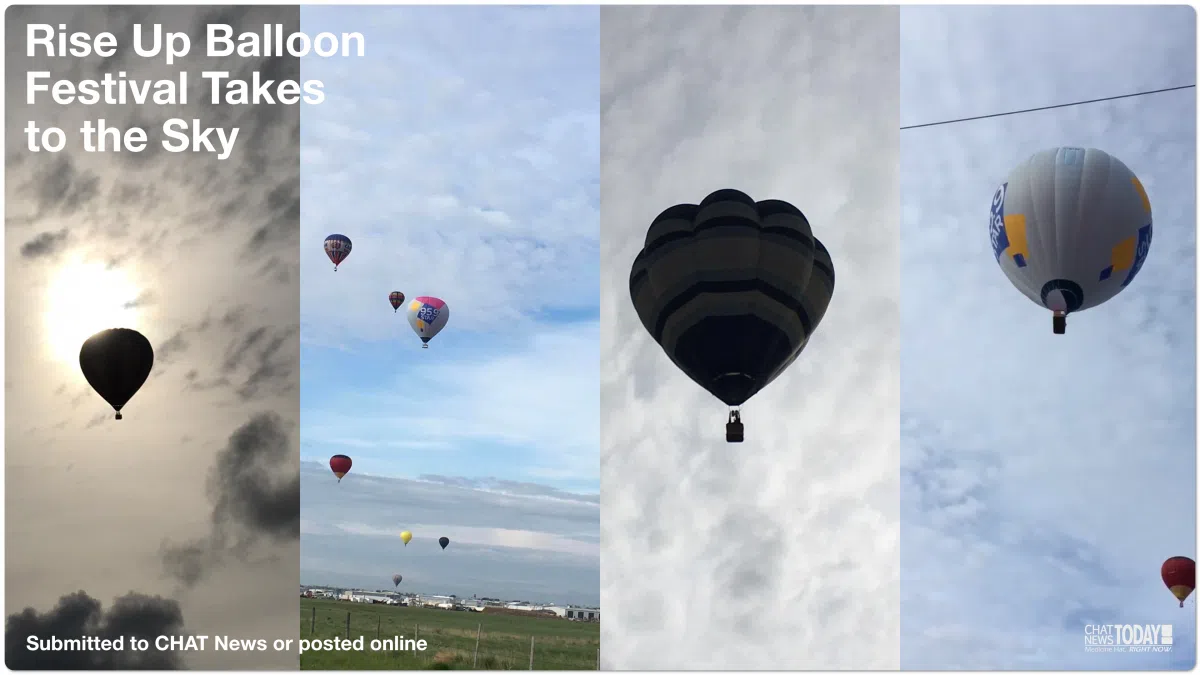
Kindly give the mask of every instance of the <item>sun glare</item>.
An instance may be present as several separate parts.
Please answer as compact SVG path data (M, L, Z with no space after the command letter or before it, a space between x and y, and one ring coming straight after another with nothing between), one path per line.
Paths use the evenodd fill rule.
M45 343L53 357L64 362L77 364L82 343L93 334L105 329L123 327L138 329L137 321L139 312L134 303L140 291L124 271L94 262L76 261L60 269L48 288L45 300Z

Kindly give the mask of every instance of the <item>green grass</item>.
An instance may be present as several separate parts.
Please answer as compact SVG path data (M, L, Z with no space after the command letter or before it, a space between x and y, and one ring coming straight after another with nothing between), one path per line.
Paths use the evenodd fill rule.
M300 668L320 670L410 670L473 669L477 631L481 630L476 668L483 670L529 669L531 637L533 641L533 668L539 670L596 670L600 644L599 624L554 619L426 608L378 605L301 598L300 639L351 638L364 637L364 651L306 651L300 655ZM397 637L426 640L426 651L370 651L370 641L375 638ZM347 635L347 612L351 618Z

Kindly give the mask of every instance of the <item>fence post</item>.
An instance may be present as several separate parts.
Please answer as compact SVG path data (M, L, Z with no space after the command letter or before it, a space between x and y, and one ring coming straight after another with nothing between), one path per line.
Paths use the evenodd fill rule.
M595 651L597 652L596 657L596 670L600 670L600 650L599 648Z
M345 635L349 639L350 631L351 615L351 611L347 610Z
M420 639L419 638L419 623L415 623L414 626L414 640Z
M534 656L534 645L535 637L531 636L530 658L529 663L529 670L533 670Z
M377 614L377 639L380 638L381 622L381 614Z
M473 669L476 669L477 665L480 640L481 632L481 622L477 628L477 638L474 652L473 665Z
M315 623L316 607L315 605L310 609L312 609L310 625L310 635L315 632Z

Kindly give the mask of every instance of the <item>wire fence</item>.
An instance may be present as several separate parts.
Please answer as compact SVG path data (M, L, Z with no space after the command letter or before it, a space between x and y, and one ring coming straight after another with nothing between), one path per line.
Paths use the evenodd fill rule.
M363 651L312 649L301 655L301 669L363 669L385 667L389 669L575 670L600 669L598 624L559 619L382 605L348 605L343 602L325 602L302 608L300 637L307 640L363 638ZM425 640L425 650L414 649L418 640ZM379 649L369 649L370 644L377 644Z

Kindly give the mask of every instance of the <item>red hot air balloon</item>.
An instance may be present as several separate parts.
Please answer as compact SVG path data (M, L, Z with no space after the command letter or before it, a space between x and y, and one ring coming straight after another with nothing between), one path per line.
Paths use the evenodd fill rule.
M1180 608L1184 606L1184 601L1193 591L1195 587L1195 562L1190 557L1176 556L1168 559L1162 564L1161 575L1165 584L1171 592L1179 601Z
M404 303L405 297L403 293L398 291L394 291L389 294L389 300L395 311L398 311L398 307Z
M352 462L351 458L345 455L338 454L331 457L329 464L331 469L337 478L339 482L351 468Z

